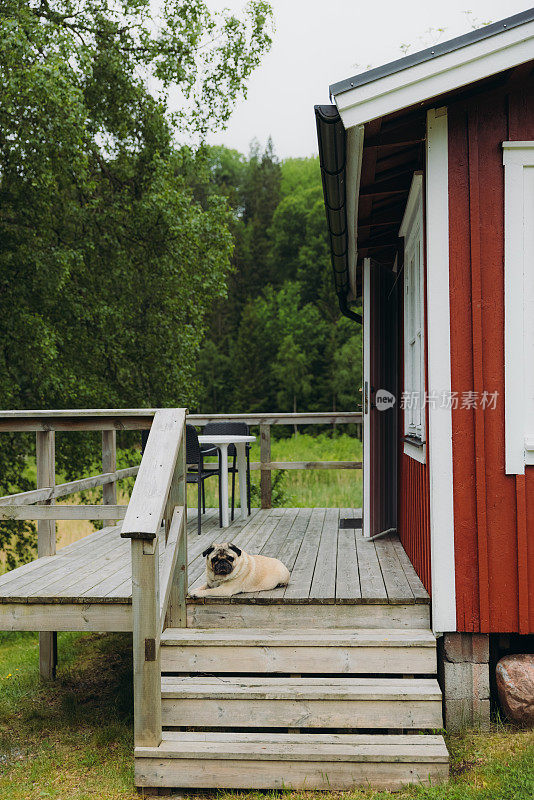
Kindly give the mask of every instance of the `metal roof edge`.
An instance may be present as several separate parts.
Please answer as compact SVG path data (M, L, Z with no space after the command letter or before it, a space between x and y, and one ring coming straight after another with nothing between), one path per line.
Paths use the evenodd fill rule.
M534 7L517 14L449 40L435 45L413 54L404 57L335 83L329 87L330 96L333 97L356 88L373 82L377 80L439 57L462 48L520 26L534 20Z

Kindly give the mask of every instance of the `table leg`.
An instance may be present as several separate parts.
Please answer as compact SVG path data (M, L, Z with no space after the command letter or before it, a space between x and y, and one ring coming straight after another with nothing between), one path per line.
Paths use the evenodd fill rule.
M222 524L223 528L229 527L228 494L228 444L219 444L218 446L220 450L220 469L221 491L222 517Z
M237 462L239 478L240 499L241 507L241 518L246 519L248 515L247 500L247 472L246 451L246 447L245 443L236 443L237 458Z

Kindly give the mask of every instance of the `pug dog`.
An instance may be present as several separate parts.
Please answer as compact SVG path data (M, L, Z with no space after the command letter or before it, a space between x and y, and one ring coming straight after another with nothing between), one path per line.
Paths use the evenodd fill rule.
M206 558L206 584L190 593L192 597L229 597L242 592L253 592L270 590L280 585L287 585L290 577L289 569L278 559L259 555L250 555L232 543L226 542L212 545L201 554Z

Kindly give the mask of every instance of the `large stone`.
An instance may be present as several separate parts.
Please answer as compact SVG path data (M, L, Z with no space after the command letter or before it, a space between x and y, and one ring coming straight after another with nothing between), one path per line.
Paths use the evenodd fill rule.
M496 673L498 692L501 705L509 719L523 726L534 726L534 654L517 654L502 657L496 666Z

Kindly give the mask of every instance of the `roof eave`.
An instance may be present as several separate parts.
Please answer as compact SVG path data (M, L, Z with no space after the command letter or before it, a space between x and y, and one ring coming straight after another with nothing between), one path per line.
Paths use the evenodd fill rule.
M505 27L496 35L477 39L461 47L446 51L441 54L386 73L372 80L334 94L334 99L345 128L351 128L425 101L529 61L533 59L534 25L534 9L530 19L512 27Z

